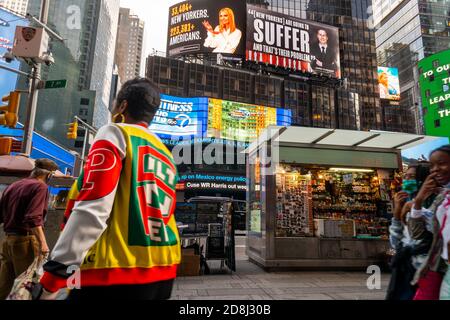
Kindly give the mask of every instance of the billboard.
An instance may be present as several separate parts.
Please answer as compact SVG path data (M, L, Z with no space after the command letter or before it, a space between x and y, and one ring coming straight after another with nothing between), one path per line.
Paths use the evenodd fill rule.
M246 17L245 12L245 1L220 0L216 1L202 0L190 0L172 6L169 10L169 16L167 50L169 57L173 57L186 54L215 53L238 55L244 56L245 47L245 21Z
M0 8L0 56L2 56L6 53L8 49L12 49L15 34L16 26L27 26L28 22L21 17L11 13L10 12ZM0 97L7 95L11 91L15 90L18 76L17 74L1 69L0 70ZM20 68L20 62L17 60L11 63L7 63L3 60L0 59L0 64L4 65L10 68L16 69L16 70Z
M400 89L399 76L399 72L397 68L385 67L378 67L378 79L380 95L381 99L397 101L401 100L400 99Z
M261 132L269 126L273 125L290 126L292 122L292 114L291 110L285 109L273 108L261 106L215 99L209 99L208 127L207 136L222 139L250 142L252 142L258 138Z
M192 136L190 137L202 137L206 131L208 107L208 98L184 98L172 96L161 95L161 104L150 126L150 128L154 133L163 138L175 138Z
M306 72L317 75L323 75L340 79L341 77L340 66L339 33L338 28L327 25L300 19L251 5L247 5L247 29L246 52L246 60L288 68L293 70Z
M446 137L450 137L450 49L439 52L422 60L418 64L420 78L419 79L423 108L423 114L425 131L427 135Z

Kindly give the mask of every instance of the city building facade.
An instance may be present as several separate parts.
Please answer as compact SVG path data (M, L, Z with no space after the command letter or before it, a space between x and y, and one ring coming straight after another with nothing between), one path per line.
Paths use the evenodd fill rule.
M272 1L249 1L247 3L292 16L338 27L339 32L342 79L338 81L323 77L310 77L284 68L274 67L242 61L237 63L232 60L200 57L169 58L159 53L147 57L146 76L158 84L164 94L179 97L205 97L246 104L291 110L291 124L298 126L360 130L383 129L382 109L380 103L377 79L377 67L374 30L370 28L368 21L368 10L371 5L370 1L322 1L318 0ZM182 165L178 166L180 176L194 177L220 174L238 179L239 175L245 178L245 163L209 165L211 164ZM216 192L200 188L194 191L185 191L185 198L199 195L228 196L244 200L246 195L245 191ZM232 152L238 154L243 146L237 142ZM211 143L207 142L203 144L203 150L208 147Z
M417 65L418 61L450 47L450 0L431 1L427 0L404 0L402 1L391 1L392 5L384 7L384 1L374 1L373 11L375 17L379 17L376 27L376 40L378 65L388 67L395 67L399 69L399 75L401 95L399 106L384 105L386 129L392 131L423 133L423 123L422 106L418 84L419 80Z
M62 89L40 90L39 95L36 119L36 130L69 148L81 150L84 140L84 132L80 130L78 140L74 142L65 138L69 124L77 116L95 127L100 127L108 123L114 61L114 55L119 9L119 0L85 0L69 1L50 1L48 25L65 40L61 42L54 40L50 41L50 49L55 59L55 65L42 67L42 80L67 80L67 87ZM29 0L28 11L34 15L39 15L41 0ZM20 112L21 120L24 121L27 112L23 101ZM20 86L24 89L28 87L26 80L22 79Z
M115 60L118 67L120 79L125 82L126 81L134 78L140 76L142 62L144 35L144 31L145 25L144 21L140 20L138 16L131 14L130 9L126 8L120 8L119 21L117 36L117 40L115 56Z
M153 56L148 58L146 75L160 85L163 91L168 94L182 96L205 96L261 105L291 109L293 114L293 124L311 127L338 128L362 130L383 129L382 112L379 97L377 79L377 67L374 30L369 28L367 11L372 2L366 0L360 1L333 1L311 0L269 1L249 0L248 3L300 18L332 25L339 28L342 82L330 84L323 81L308 81L285 70L270 70L263 68L256 70L244 67L230 68L206 62L202 64Z
M15 13L25 16L27 13L28 1L30 0L0 0L0 7L3 7L8 9L14 12Z

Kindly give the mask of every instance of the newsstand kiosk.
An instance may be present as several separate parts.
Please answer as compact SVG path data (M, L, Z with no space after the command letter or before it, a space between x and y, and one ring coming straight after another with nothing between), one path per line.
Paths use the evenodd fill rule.
M391 196L397 187L402 167L401 151L439 138L424 136L376 131L368 132L300 127L269 127L247 150L248 205L247 220L247 254L250 260L266 269L294 268L315 269L365 269L371 265L385 265L386 253L389 248L388 229L392 214Z

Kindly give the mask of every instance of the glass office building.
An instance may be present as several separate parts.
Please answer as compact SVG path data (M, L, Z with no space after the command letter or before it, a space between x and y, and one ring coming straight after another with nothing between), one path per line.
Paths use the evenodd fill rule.
M42 65L42 80L67 80L67 88L63 89L40 90L36 118L36 130L48 137L69 148L82 149L84 135L81 131L77 142L66 140L67 124L73 121L73 117L77 116L96 127L100 127L108 122L109 114L110 95L112 84L113 65L119 8L119 0L78 0L70 1L61 0L50 2L48 23L49 27L59 34L66 41L62 42L51 40L50 49L57 63L49 67ZM29 0L28 13L38 16L41 0ZM23 101L21 108L21 121L25 121L26 108ZM27 88L28 84L22 79L21 87Z
M401 94L400 106L391 106L387 105L384 109L387 129L391 131L398 131L423 133L422 107L418 84L419 78L417 63L424 58L450 47L450 0L404 0L395 2L388 11L384 10L381 21L376 26L376 41L378 62L380 66L395 67L399 69L400 86ZM380 7L374 6L375 15L379 16Z
M369 28L367 11L370 4L369 1L297 0L272 1L248 0L247 3L260 6L281 13L338 27L339 31L342 81L335 81L321 77L310 77L281 68L245 63L233 65L225 64L217 65L215 58L201 61L191 57L175 59L157 55L149 56L147 60L146 76L158 84L166 95L182 97L207 97L254 105L290 109L292 113L292 125L327 128L337 128L359 130L382 129L382 111L380 105L377 80L377 67L374 30ZM245 177L245 164L232 165L222 164L200 164L195 166L178 165L179 174L188 176L221 174L231 176L239 175ZM203 189L185 192L185 197L200 195L232 196L238 199L245 199L245 192L213 192ZM208 146L208 142L204 142L203 149Z

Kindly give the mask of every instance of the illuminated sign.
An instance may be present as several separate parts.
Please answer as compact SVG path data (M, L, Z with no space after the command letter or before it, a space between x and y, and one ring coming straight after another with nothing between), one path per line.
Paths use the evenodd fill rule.
M209 99L208 128L207 133L208 137L240 141L251 142L257 139L263 130L272 125L286 126L290 126L292 122L292 110L273 108L228 101L217 99Z
M208 98L184 98L162 95L160 107L157 112L151 124L150 129L159 136L163 138L195 137L202 137L206 129L207 122L208 102Z
M180 177L180 181L206 181L215 182L244 183L244 185L247 181L247 178L243 176L230 176L218 175L202 174L196 173L198 174L185 174L181 176Z
M400 92L399 73L397 68L378 67L378 79L380 95L380 99L393 100L397 101L400 100Z
M170 57L187 54L210 53L217 53L243 56L245 48L245 29L246 25L245 14L245 1L230 1L218 0L214 1L204 0L192 0L182 2L170 7L169 12L167 51Z
M187 145L196 143L232 145L238 147L246 147L257 138L270 125L288 126L292 125L292 111L288 109L274 108L215 99L201 98L184 98L172 96L161 95L161 104L151 124L150 129L161 138L166 145Z
M191 190L195 189L208 190L208 189L215 190L224 190L243 191L247 191L247 186L242 184L224 182L220 183L210 182L189 182L185 183L185 190Z
M425 130L427 135L446 137L450 137L450 50L444 50L420 61L418 65L420 77L419 82L421 92L423 108L423 114Z
M295 71L302 71L317 75L322 75L334 78L341 78L340 69L339 29L332 26L297 18L256 6L247 5L247 26L246 59L250 61L288 68Z

